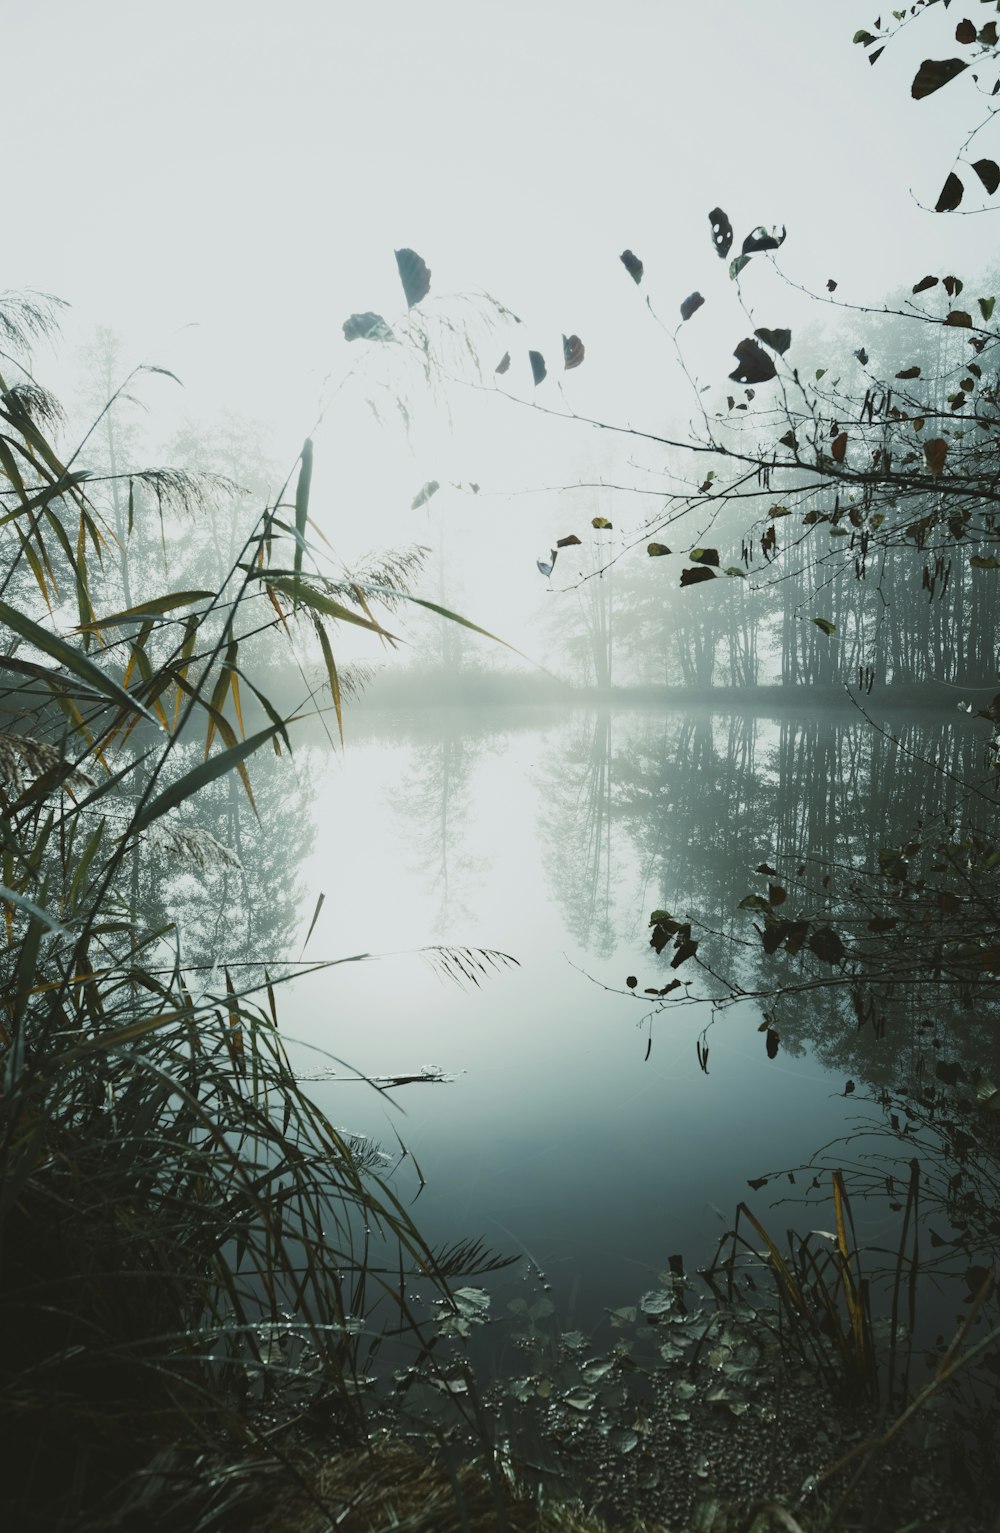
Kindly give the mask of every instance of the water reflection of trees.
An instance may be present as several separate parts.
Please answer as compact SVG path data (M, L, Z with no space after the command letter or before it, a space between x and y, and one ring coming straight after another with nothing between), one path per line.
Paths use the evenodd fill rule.
M609 710L595 714L574 714L566 729L561 731L544 762L540 776L542 802L539 815L539 833L543 849L543 862L554 898L575 941L585 949L606 957L616 948L615 899L620 883L615 876L615 846L613 828L617 790L613 750L613 716Z
M458 919L468 919L472 914L467 894L481 862L471 854L465 839L469 824L471 783L475 769L488 749L496 749L496 736L492 731L470 728L468 717L457 710L447 709L435 715L430 728L420 728L414 720L411 730L415 746L394 790L392 808L404 837L425 877L428 896L436 901L431 928L436 935L447 936Z

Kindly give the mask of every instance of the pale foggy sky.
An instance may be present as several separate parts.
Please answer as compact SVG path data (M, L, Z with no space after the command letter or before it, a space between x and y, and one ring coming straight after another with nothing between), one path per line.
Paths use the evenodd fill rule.
M993 258L996 217L944 218L921 210L910 190L932 204L974 113L966 78L917 104L908 87L919 58L952 54L956 8L915 24L871 70L851 34L874 19L872 5L781 0L695 4L687 0L463 0L284 0L178 0L156 6L129 0L4 1L2 14L8 203L5 284L54 291L74 305L66 334L74 347L102 322L122 331L127 356L174 367L187 385L181 403L147 392L154 409L197 416L225 405L269 422L280 459L289 463L332 383L360 363L319 435L316 509L363 545L405 535L425 537L434 519L408 520L409 499L425 478L473 475L488 488L514 487L521 429L493 414L469 427L448 463L440 430L421 441L363 424L357 402L380 365L343 341L340 324L354 310L378 309L391 321L403 306L392 251L403 244L419 251L432 269L432 298L485 287L526 319L524 342L557 357L562 331L583 335L588 361L564 380L566 396L580 411L659 410L669 345L640 308L647 289L672 327L678 302L695 287L709 300L691 324L692 363L707 382L723 380L744 327L708 237L707 209L723 205L740 236L757 223L788 225L782 265L813 289L836 276L843 296L863 301L936 270L971 275ZM549 531L515 512L511 572L543 550ZM788 292L775 293L759 323L798 324L805 309ZM644 258L648 280L638 296L616 257L628 245ZM528 432L521 463L544 473ZM766 299L765 273L746 283L750 300ZM480 500L465 519L496 515ZM997 154L997 145L978 140L976 154ZM482 615L499 622L504 603Z

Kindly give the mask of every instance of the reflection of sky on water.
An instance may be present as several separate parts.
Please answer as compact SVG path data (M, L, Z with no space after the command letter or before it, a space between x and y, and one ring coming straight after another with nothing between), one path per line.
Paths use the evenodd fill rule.
M459 990L418 957L399 956L316 975L285 991L280 1013L286 1035L328 1051L371 1075L417 1072L429 1063L458 1074L453 1084L410 1085L393 1092L396 1111L364 1084L312 1086L336 1124L375 1136L392 1152L399 1133L428 1180L415 1210L423 1232L436 1243L481 1234L493 1248L530 1253L583 1324L603 1305L629 1303L677 1251L694 1267L709 1258L743 1196L764 1214L773 1193L749 1191L746 1180L778 1167L798 1165L858 1115L858 1103L842 1097L843 1077L826 1073L809 1052L767 1060L756 1007L750 1001L722 1012L709 1033L709 1076L698 1068L694 1041L711 1016L708 1007L681 1006L656 1018L648 1061L641 1000L606 992L636 972L640 987L670 978L648 948L642 855L613 827L615 870L605 928L616 935L611 953L595 957L569 935L575 890L552 885L553 869L572 874L572 861L553 859L553 838L570 838L584 804L554 825L547 780L570 722L483 737L467 755L461 814L448 824L438 801L416 794L436 750L434 730L409 741L402 732L352 741L343 760L317 770L313 854L303 870L305 932L319 891L327 895L307 952L311 958L406 949L437 942L503 949L520 962L474 989ZM441 865L425 848L435 826L449 837L453 904L466 913L439 930ZM806 1213L782 1210L778 1226L816 1222ZM417 1185L404 1165L399 1190ZM314 1055L302 1067L311 1072L326 1063Z

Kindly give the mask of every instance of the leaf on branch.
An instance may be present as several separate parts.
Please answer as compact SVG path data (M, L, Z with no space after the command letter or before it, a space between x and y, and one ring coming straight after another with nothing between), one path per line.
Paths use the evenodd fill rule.
M683 321L686 321L706 302L700 292L695 291L688 296L680 305L680 312Z
M641 282L644 271L643 261L635 255L630 249L626 249L620 254L620 259L626 270L637 285Z
M930 473L935 475L940 474L943 470L949 450L949 443L944 439L938 438L929 440L924 443L924 453L926 465Z
M977 30L975 25L970 19L966 18L959 22L956 28L955 35L956 41L963 45L967 45L975 42L977 35Z
M563 337L564 370L570 370L577 367L584 361L585 349L580 337L576 335L564 336Z
M735 280L743 269L748 265L751 259L750 255L740 255L731 262L729 268L729 275L731 280Z
M1000 167L995 161L988 159L981 159L973 163L972 167L989 195L994 194L1000 186Z
M935 206L935 211L939 213L954 211L960 204L964 193L964 187L962 181L953 171L947 178Z
M927 275L912 287L912 294L918 294L938 284L939 278L935 276Z
M972 328L972 319L970 314L966 311L956 310L950 310L944 321L945 325L964 328Z
M508 350L504 355L495 369L495 375L504 375L508 371L511 364L511 357Z
M988 323L992 316L995 304L995 297L986 298L979 298L978 303L983 320Z
M763 226L757 226L744 240L742 247L742 254L746 255L757 252L769 251L779 248L786 237L786 229L783 225L779 234L774 230L769 231Z
M680 584L681 588L715 578L715 570L704 566L698 566L690 568L686 568L681 571Z
M836 625L825 618L813 617L812 620L813 624L819 628L822 632L828 636L833 635L836 631Z
M534 383L537 386L544 380L547 374L546 366L542 354L533 350L529 350L529 360L531 365Z
M349 342L358 339L368 339L380 341L395 341L395 335L380 314L369 312L352 314L343 324L344 337Z
M794 431L790 430L779 439L780 444L787 447L791 451L797 452L799 444Z
M742 579L746 579L746 571L737 566L726 567L725 574L730 577L737 577Z
M971 567L988 570L1000 569L1000 563L994 555L985 556L977 555L973 555L970 560Z
M576 534L572 534L558 540L556 545L557 549L581 544L581 540Z
M438 481L434 480L425 483L411 503L411 510L415 510L426 504L439 489L440 485Z
M816 956L830 964L840 961L845 955L846 950L838 934L831 927L820 927L810 934L807 945Z
M835 279L828 279L826 284L827 290L831 293L836 291L838 284Z
M784 355L791 345L791 330L786 328L772 329L762 327L755 330L754 335L771 349L780 355Z
M647 554L651 557L661 557L670 554L671 550L666 545L656 542L651 542L647 547Z
M733 228L725 212L721 208L717 207L710 211L709 215L713 245L718 255L723 259L727 257L733 241Z
M777 1055L779 1050L780 1036L773 1028L768 1027L765 1036L767 1057L773 1060Z
M923 60L911 86L911 96L915 99L921 99L943 87L968 67L967 62L957 58L942 60Z
M915 365L900 371L895 374L896 380L911 380L919 377L921 373L921 369L919 365Z
M602 516L597 516L593 518L591 523L592 527L598 530L611 530L613 525L610 520Z
M714 548L695 548L690 553L688 557L694 562L706 565L719 566L719 557L718 550Z
M791 515L792 513L788 508L779 504L771 506L768 510L768 517L772 519L776 519Z
M869 32L864 30L857 30L853 37L854 44L862 44L866 47L877 41L876 36Z
M839 464L843 464L846 453L848 438L846 432L840 432L835 438L831 445L831 454L835 462Z
M758 384L768 381L776 376L776 369L773 362L756 341L750 338L744 338L734 350L739 366L728 375L731 380L741 384Z
M557 549L551 549L549 561L536 560L536 565L539 571L543 576L547 577L552 574L557 557Z
M420 256L411 249L403 248L395 251L395 257L408 308L413 307L426 297L430 289L430 271Z

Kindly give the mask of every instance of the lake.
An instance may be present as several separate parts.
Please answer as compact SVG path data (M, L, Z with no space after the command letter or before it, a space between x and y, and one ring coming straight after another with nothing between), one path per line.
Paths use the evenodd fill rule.
M336 1124L377 1141L393 1164L407 1146L393 1182L427 1237L442 1246L470 1236L521 1259L499 1285L537 1278L549 1288L559 1327L593 1331L610 1308L635 1302L679 1254L690 1271L708 1262L744 1198L767 1228L830 1229L829 1171L852 1168L859 1245L894 1252L904 1211L895 1183L913 1152L906 1133L925 1132L929 1179L945 1175L935 1128L900 1120L900 1098L961 1050L960 1017L915 1017L913 997L890 1000L873 1026L861 1026L842 989L815 989L773 999L727 996L775 987L744 899L802 857L821 880L912 836L915 822L946 811L974 817L978 811L945 772L974 770L983 739L969 722L934 716L877 724L858 715L761 717L717 714L704 707L677 712L518 709L350 714L343 756L312 739L294 753L300 792L282 811L302 848L294 894L300 945L323 895L305 957L386 954L299 979L280 996L280 1021L302 1074L339 1073L310 1087ZM649 947L651 910L693 921L699 954L676 969ZM420 948L499 949L517 965L487 964L480 986L452 982L440 954L420 958ZM937 1284L928 1302L932 1333L961 1307ZM349 1077L415 1075L444 1074L381 1093ZM815 978L834 971L808 954L780 972ZM926 1203L938 1242L953 1239L941 1198ZM682 980L663 1000L642 993Z

